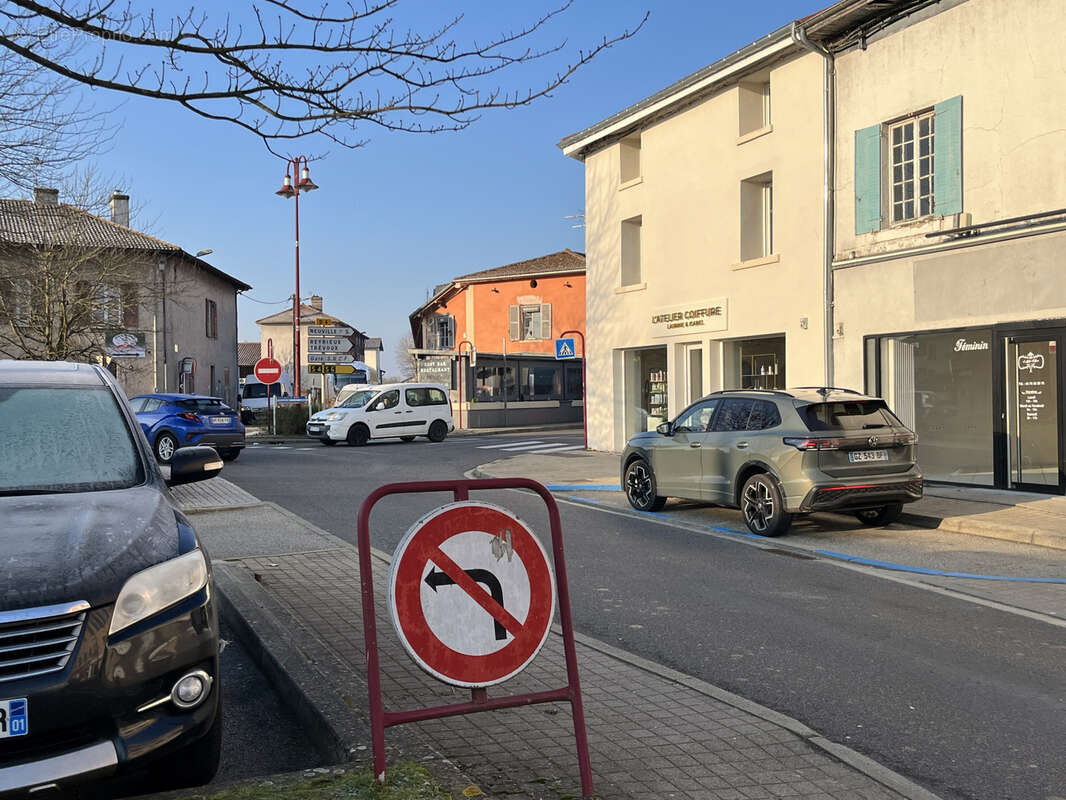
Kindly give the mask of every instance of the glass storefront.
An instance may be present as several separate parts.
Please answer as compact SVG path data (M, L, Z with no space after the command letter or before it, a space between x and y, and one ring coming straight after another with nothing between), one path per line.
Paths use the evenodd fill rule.
M625 430L627 439L638 432L653 430L668 419L667 347L625 351L625 381L626 407Z
M504 402L559 400L582 400L581 362L561 362L553 360L537 360L525 358L503 359L481 356L472 370L473 382L471 401L476 402Z
M726 376L732 375L732 385L725 388L750 389L782 389L786 388L785 377L785 337L779 336L735 341L726 343L727 369Z

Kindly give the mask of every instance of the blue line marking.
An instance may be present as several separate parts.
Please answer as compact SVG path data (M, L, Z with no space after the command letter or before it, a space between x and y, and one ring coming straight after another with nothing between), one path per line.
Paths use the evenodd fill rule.
M1034 583L1066 584L1066 578L1037 578L1002 576L996 576L929 569L898 564L870 559L824 550L815 550L816 553L848 562L878 567L897 571L936 576L996 581Z
M621 486L616 484L556 484L545 486L550 491L621 491Z

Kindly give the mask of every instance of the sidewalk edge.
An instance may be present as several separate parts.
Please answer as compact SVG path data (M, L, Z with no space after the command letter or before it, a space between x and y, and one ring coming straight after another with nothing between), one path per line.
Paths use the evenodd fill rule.
M831 741L797 720L706 682L615 647L583 634L574 632L575 641L598 652L700 693L783 728L802 738L812 746L819 749L878 783L910 800L942 800L938 796L887 767L843 745Z

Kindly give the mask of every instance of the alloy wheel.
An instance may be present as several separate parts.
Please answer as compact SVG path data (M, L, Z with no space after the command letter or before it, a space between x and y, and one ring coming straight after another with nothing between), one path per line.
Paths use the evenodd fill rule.
M747 524L753 531L761 533L767 530L775 514L775 506L773 492L764 480L758 480L747 484L743 496L743 511Z
M633 505L645 508L652 504L653 498L652 480L647 467L643 462L638 462L630 467L626 477L627 485L627 492Z

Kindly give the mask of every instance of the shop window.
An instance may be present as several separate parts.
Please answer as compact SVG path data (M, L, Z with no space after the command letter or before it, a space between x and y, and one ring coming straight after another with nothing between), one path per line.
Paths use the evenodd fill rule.
M957 96L904 118L855 131L854 191L855 233L860 234L875 231L886 225L895 225L929 217L960 213L962 209L962 96Z
M730 343L727 347L727 376L731 372L733 376L732 386L726 388L769 390L785 388L785 337L766 338L742 340Z
M669 412L669 402L667 378L667 351L665 347L625 351L625 432L627 438L638 432L653 430L661 423L667 421Z
M639 179L641 175L641 137L639 133L622 140L620 144L620 182L624 184Z
M741 182L741 260L745 261L770 256L773 252L773 174L768 172Z
M632 286L642 283L642 217L638 216L621 222L621 278L620 282L622 286Z
M568 363L564 365L565 375L565 399L573 401L574 400L583 400L583 381L582 368L581 364Z
M520 369L520 399L528 401L551 400L557 400L562 398L562 370L560 364L554 363L535 364L527 362L521 362Z
M771 125L770 86L768 71L761 79L751 80L743 82L739 85L739 135L743 136Z
M512 364L505 367L501 364L480 360L474 370L473 387L473 401L478 402L497 402L517 400L517 387L515 381L515 368Z

